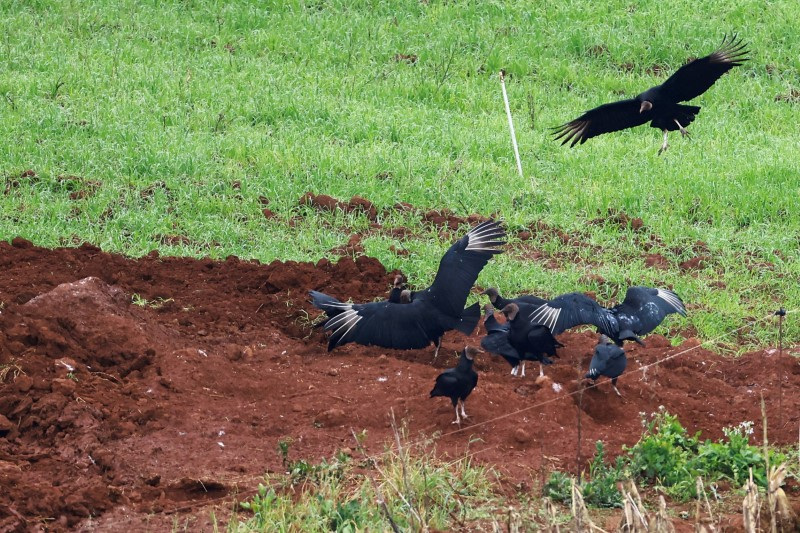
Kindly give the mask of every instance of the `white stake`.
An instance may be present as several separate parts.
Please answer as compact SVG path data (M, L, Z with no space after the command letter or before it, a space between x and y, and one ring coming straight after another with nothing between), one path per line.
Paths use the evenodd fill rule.
M506 89L504 78L504 72L502 69L499 74L501 85L509 126L511 138L517 165L518 171L521 177L524 178L515 132Z

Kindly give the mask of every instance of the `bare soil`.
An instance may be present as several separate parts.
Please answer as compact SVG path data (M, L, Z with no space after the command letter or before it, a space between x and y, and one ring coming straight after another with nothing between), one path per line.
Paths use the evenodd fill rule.
M454 332L447 334L438 360L432 361L433 348L402 352L350 344L327 354L324 333L310 323L319 313L308 303L307 290L314 289L362 302L386 296L392 277L377 260L365 257L309 263L163 258L154 253L136 260L108 253L89 245L51 250L18 239L0 243L0 379L0 531L163 530L176 525L194 530L209 529L211 510L224 517L238 499L246 498L267 473L282 470L276 442L292 437L291 456L315 461L354 446L350 431L368 430L368 448L377 452L391 435L391 412L406 423L412 439L437 434L436 452L456 457L475 452L475 460L493 465L512 490L536 490L551 469L575 469L577 456L578 377L586 371L597 337L588 331L563 334L559 360L537 381L538 367L531 365L525 378L513 378L506 363L485 353L476 363L481 380L466 405L470 418L460 429L452 424L453 412L448 399L427 397L437 374L454 363L464 343L479 344L482 326L469 338ZM706 350L693 338L674 348L661 335L650 335L646 347L628 346L629 370L620 380L621 399L604 382L582 394L582 457L591 457L596 439L603 440L612 454L636 442L642 431L639 413L650 413L662 406L678 416L687 428L716 440L724 428L751 419L761 435L760 394L766 399L772 443L796 444L800 419L800 365L789 349L782 360L772 348L731 360ZM642 373L635 370L671 355L676 356ZM783 376L782 409L779 413L779 375ZM370 206L353 201L353 207L370 212Z

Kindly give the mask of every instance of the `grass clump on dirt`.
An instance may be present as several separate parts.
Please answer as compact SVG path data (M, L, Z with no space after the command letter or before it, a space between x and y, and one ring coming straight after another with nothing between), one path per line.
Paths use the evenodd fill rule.
M415 453L394 449L373 457L364 454L360 459L339 451L331 460L324 459L315 465L305 460L288 460L288 441L284 440L278 445L286 470L285 474L268 477L266 485L260 485L257 494L239 505L253 516L236 520L229 525L229 531L243 532L256 531L336 531L345 532L387 530L391 522L402 530L450 529L454 525L490 518L497 505L497 498L493 493L492 472L489 468L473 464L468 457L450 462L434 458L434 453Z
M766 488L768 482L763 450L751 444L748 439L753 432L753 422L745 421L735 427L723 429L725 438L715 442L710 440L700 441L700 432L690 436L676 416L662 409L650 415L649 419L642 413L644 431L639 441L622 455L618 456L612 467L604 463L604 450L601 442L597 441L597 451L589 466L587 479L581 484L586 504L597 507L620 507L623 499L616 486L620 482L629 478L645 486L652 486L680 502L697 497L697 482L698 476L708 483L727 481L733 487L743 487L751 474L756 486ZM556 501L569 502L571 497L571 477L563 472L554 471L544 486L544 495ZM787 461L787 456L778 451L770 450L769 464L780 464Z
M536 496L538 489L518 493L518 505L510 505L496 474L489 468L472 463L469 456L450 462L437 458L429 443L410 443L400 430L394 446L379 455L368 455L362 446L366 435L358 436L359 455L342 452L316 463L289 459L290 439L279 440L279 449L285 470L283 474L268 476L255 495L239 505L247 514L234 516L227 529L233 532L268 531L339 531L388 530L395 526L401 531L444 530L479 528L540 528L571 521L570 513L552 506L550 502L566 504L576 513L574 478L568 473L554 470L541 488L542 501ZM578 484L581 503L593 508L622 508L629 504L620 489L632 483L656 489L678 503L704 497L701 491L708 487L719 505L728 499L726 491L739 489L753 482L763 493L769 481L762 451L748 442L753 426L749 421L724 430L725 438L715 442L690 435L674 415L662 410L643 418L643 433L638 443L611 462L607 461L603 442L597 441L595 454ZM794 472L797 450L788 455L770 449L769 463ZM725 490L718 484L726 481Z
M680 0L667 4L618 1L588 5L565 2L532 6L520 2L310 1L223 4L198 0L167 5L134 1L4 2L0 10L0 102L4 126L0 130L0 233L5 239L19 235L47 247L86 242L137 257L157 248L161 254L315 261L324 256L336 257L352 233L364 233L364 251L407 273L417 287L429 283L446 242L418 218L386 210L402 200L425 210L449 208L458 215L499 213L516 230L542 221L559 232L536 231L484 271L478 283L501 286L509 295L530 290L546 296L573 290L593 290L604 304L619 297L629 284L670 285L689 303L690 317L674 329L690 329L732 351L774 340L770 328L750 327L731 339L726 333L783 305L794 309L800 301L800 218L794 216L800 179L795 126L800 70L800 47L793 22L800 17L798 2ZM661 133L648 127L601 136L571 150L551 140L548 129L576 117L582 111L660 83L689 58L709 54L730 32L738 32L751 49L751 61L724 77L694 103L703 107L688 139L675 139L665 156L656 155ZM374 202L378 217L312 210L297 204L306 190L345 199L357 194ZM504 67L526 178L517 176L496 75ZM800 340L800 327L789 323L787 341ZM389 250L391 245L406 247L410 255L401 257ZM402 240L390 232L402 225L410 230ZM619 212L638 223L625 224Z

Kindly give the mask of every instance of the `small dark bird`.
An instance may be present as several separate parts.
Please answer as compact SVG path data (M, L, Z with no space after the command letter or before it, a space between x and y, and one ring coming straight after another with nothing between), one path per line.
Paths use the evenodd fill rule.
M466 299L481 270L493 256L503 252L499 247L504 244L505 232L499 222L487 221L478 225L451 246L441 259L436 276L431 286L421 291L409 292L407 297L401 291L401 304L387 301L358 304L342 302L328 295L315 291L310 291L313 305L326 312L329 317L323 328L332 332L328 345L329 350L350 342L399 349L411 349L422 348L433 342L437 343L437 354L443 332L456 329L468 335L473 331L480 317L480 306L476 303L464 310ZM402 303L406 299L410 299L410 303Z
M399 274L396 274L393 280L393 285L389 295L388 301L394 303L402 303L401 299L402 293L405 288L405 280L403 276Z
M473 368L473 360L479 350L471 346L466 346L462 352L457 367L443 371L436 379L436 383L429 397L442 396L449 397L455 409L456 419L453 423L460 425L462 418L468 418L464 408L465 401L477 384L479 376ZM461 409L461 418L459 416L459 402Z
M588 139L602 134L634 127L650 122L650 126L662 130L664 135L659 155L668 148L667 137L669 131L679 130L683 136L690 135L686 129L700 111L701 107L678 104L692 99L704 93L726 72L748 60L746 46L733 35L730 39L724 38L720 48L708 56L691 61L680 68L662 84L651 88L634 98L605 104L586 112L576 119L555 128L554 135L563 144L570 143L571 147L578 143L582 144Z
M525 316L535 310L535 306L523 303L509 303L501 310L507 319L506 324L498 324L488 305L486 309L486 317L484 323L487 329L487 336L482 339L481 346L486 350L501 356L512 366L511 375L525 377L525 361L540 361L540 376L544 375L542 367L553 363L546 355L557 356L555 349L562 346L553 336L551 332L547 327L530 323Z
M644 345L640 337L651 332L671 313L678 313L686 317L685 305L677 294L669 290L637 286L628 288L623 302L609 309L604 308L588 297L580 293L571 293L560 296L533 310L527 317L531 324L546 325L555 335L580 324L591 324L597 327L599 331L609 337L620 347L626 339Z
M590 364L590 368L583 378L596 381L598 377L603 376L611 378L611 383L613 388L617 395L622 396L616 386L617 379L625 370L627 363L627 359L624 350L620 347L615 345L614 342L605 335L601 335Z
M522 303L536 305L538 306L547 303L547 300L538 297L533 295L522 295L512 299L503 298L499 293L498 289L494 287L490 287L482 292L481 294L488 296L491 303L496 309L501 309L510 303Z

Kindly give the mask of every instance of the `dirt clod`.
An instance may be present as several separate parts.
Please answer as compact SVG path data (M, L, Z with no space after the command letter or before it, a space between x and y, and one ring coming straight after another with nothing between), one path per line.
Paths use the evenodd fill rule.
M517 443L522 444L526 444L530 442L531 438L530 434L526 430L522 428L517 428L514 432L514 439Z

